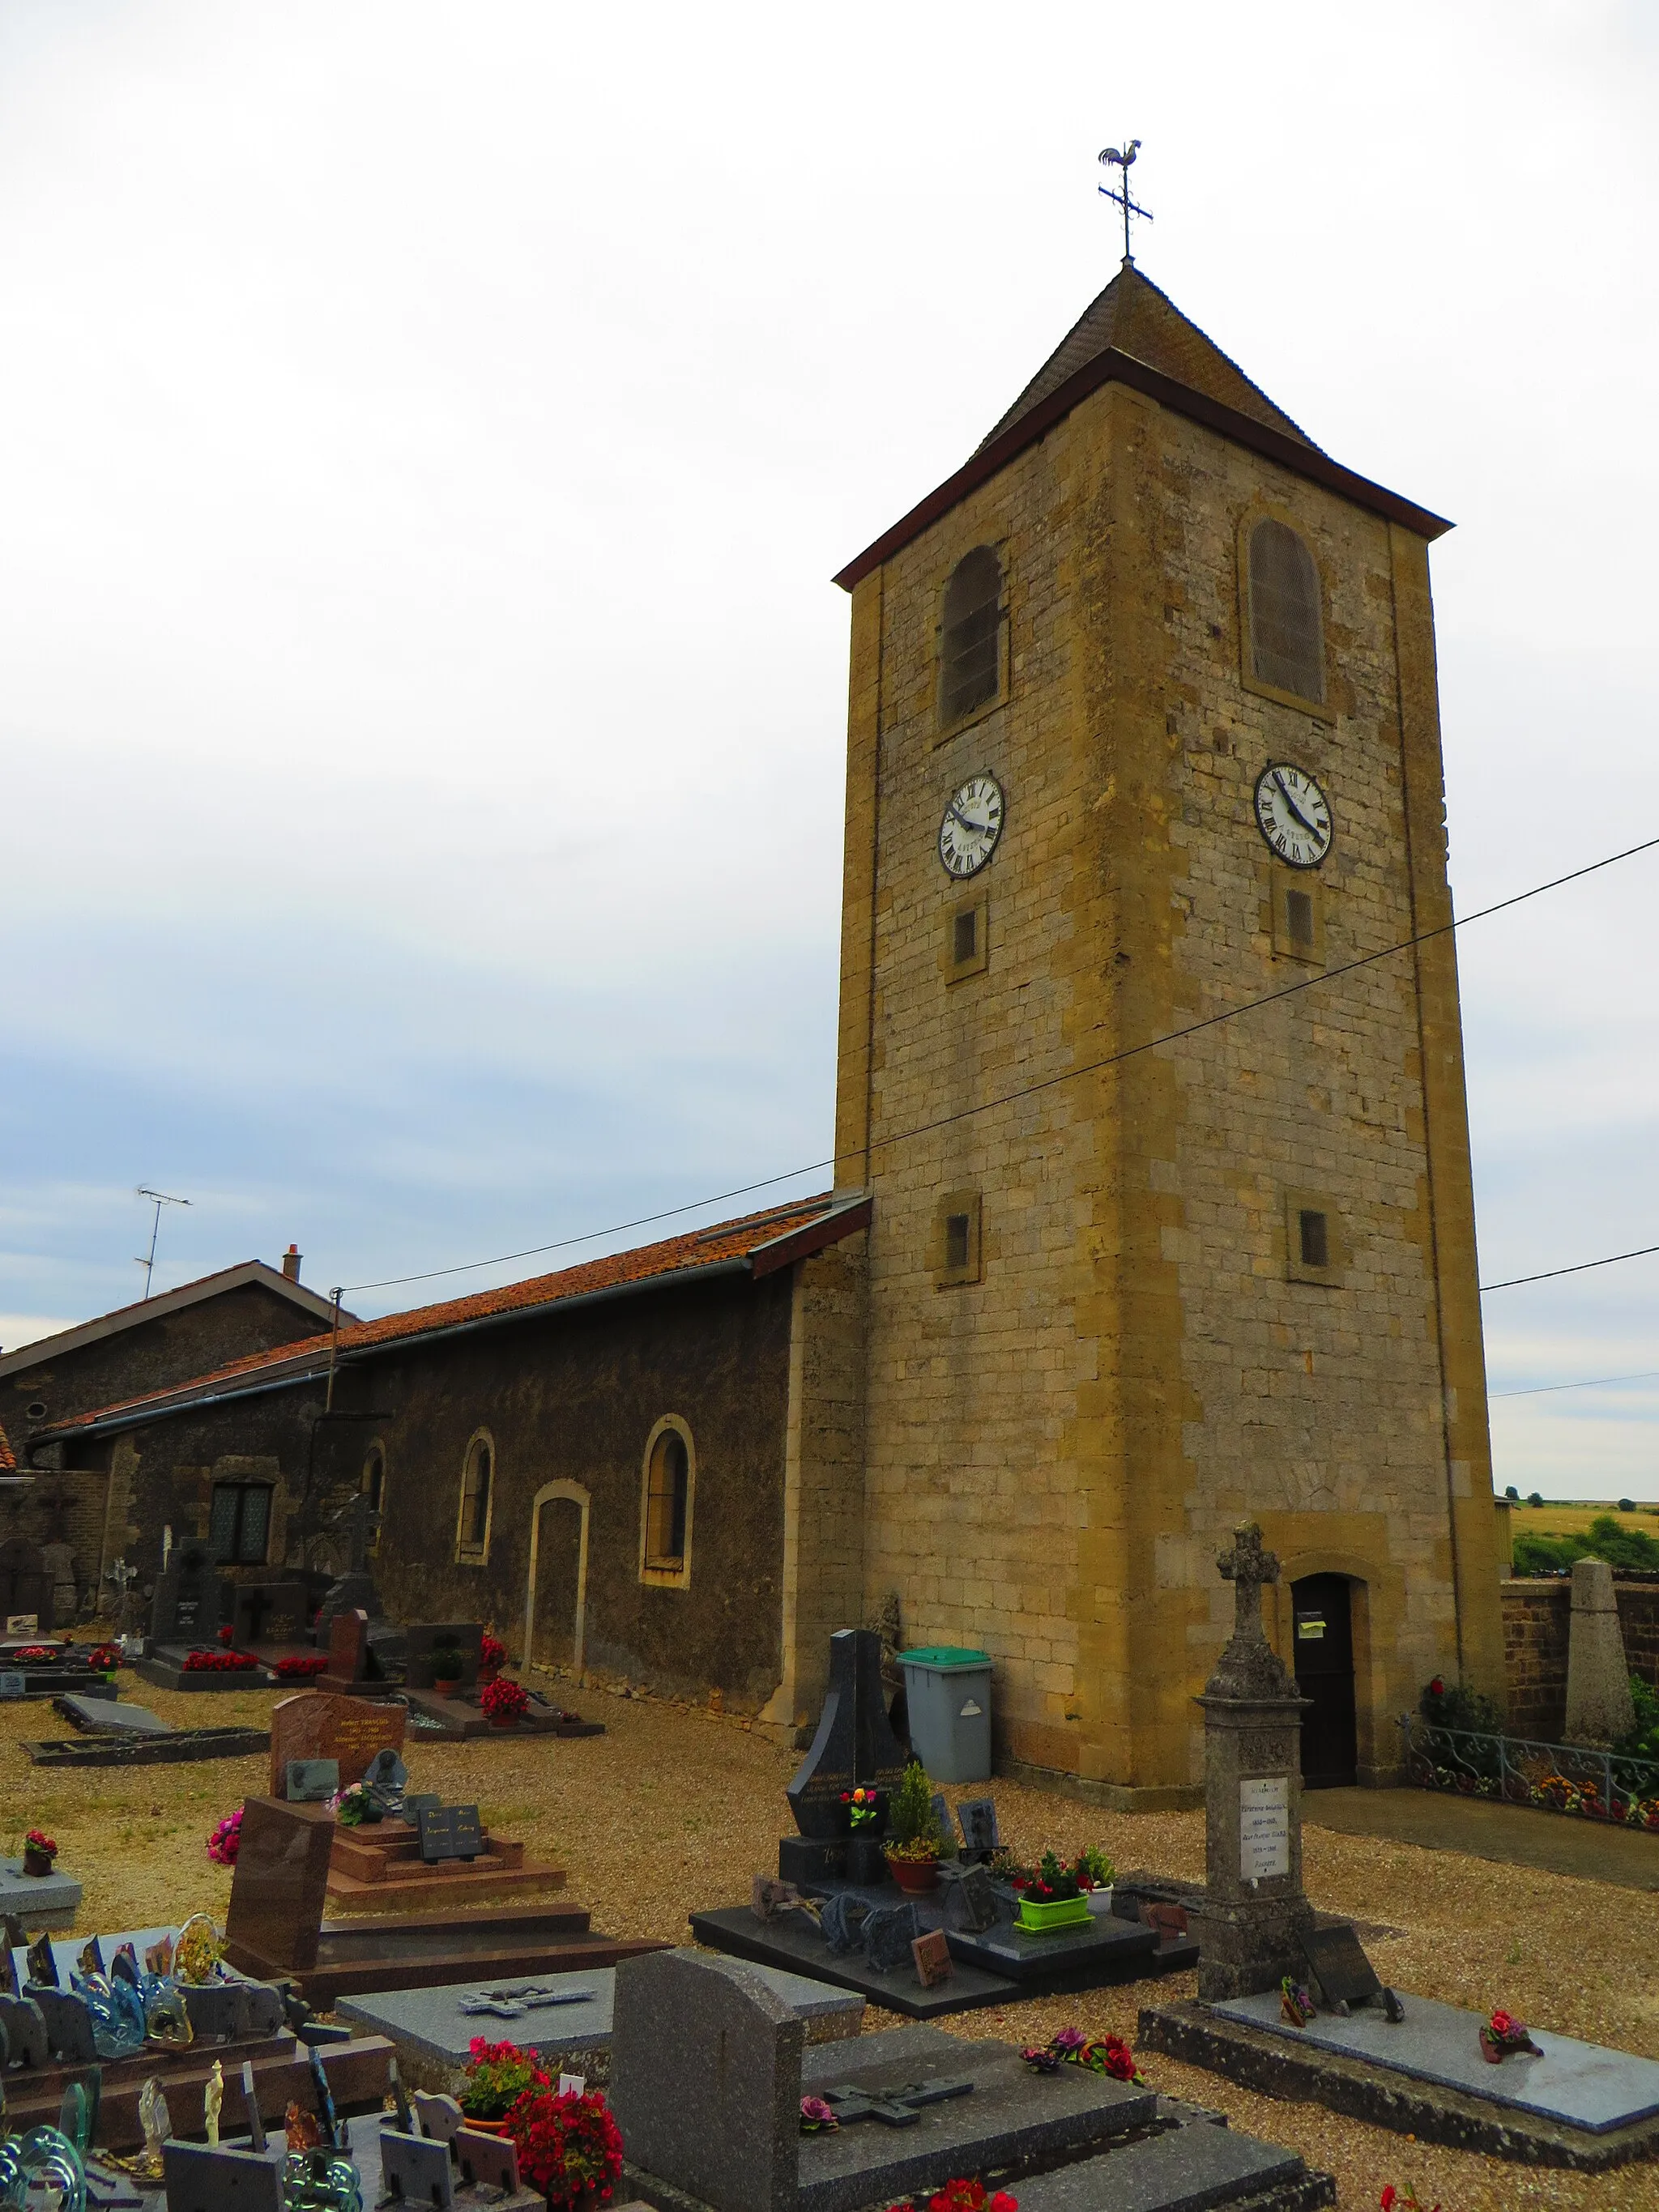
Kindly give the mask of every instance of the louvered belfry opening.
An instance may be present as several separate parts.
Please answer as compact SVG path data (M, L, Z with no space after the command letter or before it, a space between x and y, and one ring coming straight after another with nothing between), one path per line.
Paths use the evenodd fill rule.
M1000 563L994 549L981 545L964 556L951 575L945 594L939 701L940 726L948 727L997 696L1000 680Z
M1252 665L1257 681L1317 704L1324 699L1324 663L1319 581L1312 556L1300 538L1287 525L1269 518L1256 524L1249 536L1249 595Z

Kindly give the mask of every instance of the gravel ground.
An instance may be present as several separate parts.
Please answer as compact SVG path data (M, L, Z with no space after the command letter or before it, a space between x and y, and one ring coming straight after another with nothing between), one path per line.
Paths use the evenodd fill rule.
M690 1910L744 1901L752 1874L771 1869L787 1817L781 1793L795 1759L731 1718L567 1685L560 1693L608 1727L597 1739L410 1747L411 1785L480 1805L487 1824L569 1871L569 1889L607 1932L683 1940ZM1501 2003L1539 2028L1585 2036L1659 2059L1659 1896L1413 1846L1337 1834L1304 1827L1305 1885L1316 1905L1395 1930L1366 1944L1384 1981L1480 2010ZM81 1929L155 1924L206 1909L223 1923L230 1876L205 1858L204 1839L219 1817L266 1786L262 1759L126 1770L33 1768L19 1740L71 1734L47 1705L0 1706L0 1760L9 1819L0 1826L0 1849L16 1856L25 1828L42 1826L59 1841L61 1865L85 1885ZM1308 2106L1269 2100L1154 2053L1146 2065L1154 2086L1224 2112L1240 2129L1291 2147L1337 2176L1343 2207L1375 2206L1384 2182L1412 2182L1426 2209L1438 2199L1445 2212L1503 2212L1536 2206L1659 2212L1659 2167L1645 2166L1594 2177L1534 2170L1416 2143ZM1116 1816L1000 1781L993 1785L1004 1838L1024 1855L1098 1840L1119 1864L1201 1879L1204 1846L1201 1814ZM1142 2003L1196 1993L1190 1974L951 2019L953 2033L1034 2042L1070 2022L1131 2039ZM274 1692L180 1695L123 1678L123 1693L181 1725L265 1723ZM894 2025L894 2016L872 2009L868 2028Z

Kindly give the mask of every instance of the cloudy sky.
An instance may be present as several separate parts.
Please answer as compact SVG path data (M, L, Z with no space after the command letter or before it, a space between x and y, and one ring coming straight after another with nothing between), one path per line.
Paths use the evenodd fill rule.
M623 8L348 0L0 0L0 1341L9 1346L137 1294L149 1182L192 1201L163 1221L157 1287L298 1240L310 1282L356 1284L365 1312L528 1271L511 1266L398 1288L382 1280L577 1235L815 1161L830 1146L847 612L831 572L963 459L1117 263L1096 152L1140 135L1141 265L1330 451L1459 522L1434 553L1455 891L1464 912L1659 830L1659 717L1650 685L1659 452L1650 408L1659 319L1659 18L1619 4L1182 5ZM1461 941L1484 1278L1490 1281L1659 1241L1657 854L1468 931ZM1492 1388L1494 1432L1498 1480L1561 1495L1658 1497L1659 1257L1487 1298Z

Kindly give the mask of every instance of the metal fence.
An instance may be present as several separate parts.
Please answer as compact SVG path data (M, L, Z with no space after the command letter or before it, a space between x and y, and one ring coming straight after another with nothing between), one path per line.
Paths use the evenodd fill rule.
M1599 1747L1558 1745L1432 1725L1413 1715L1401 1716L1407 1778L1416 1786L1506 1802L1659 1832L1659 1762L1634 1759Z

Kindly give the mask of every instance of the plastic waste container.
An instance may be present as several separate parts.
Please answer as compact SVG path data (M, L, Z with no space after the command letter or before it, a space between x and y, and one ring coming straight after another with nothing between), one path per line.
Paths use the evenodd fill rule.
M967 1783L989 1779L992 1770L991 1705L992 1659L982 1650L946 1646L904 1650L896 1655L904 1675L911 1743L931 1778L939 1783Z

